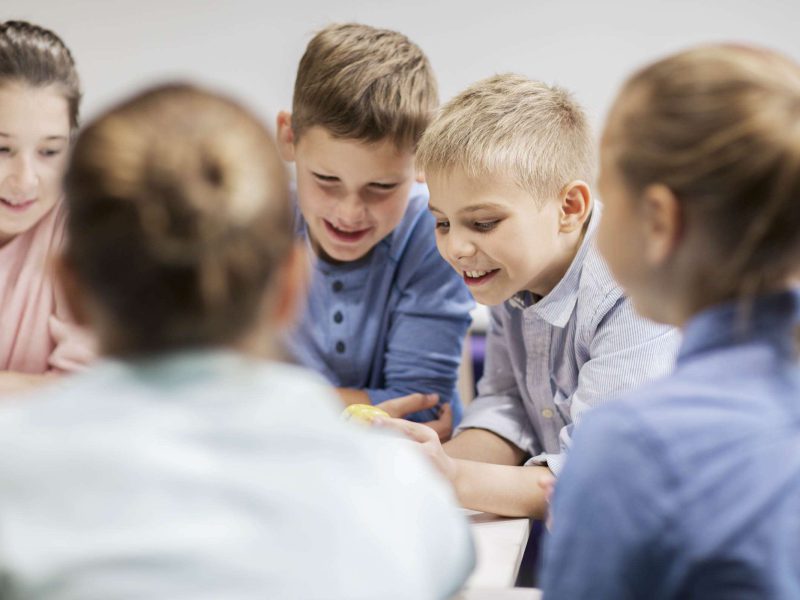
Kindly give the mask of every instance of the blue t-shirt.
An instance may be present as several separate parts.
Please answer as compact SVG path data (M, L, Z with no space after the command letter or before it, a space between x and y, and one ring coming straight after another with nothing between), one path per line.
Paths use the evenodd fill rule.
M313 271L307 307L298 327L287 340L288 350L298 362L322 374L335 386L365 390L373 404L415 392L438 393L441 401L451 403L455 424L460 420L462 410L456 387L463 340L470 323L469 312L475 304L461 277L439 255L435 242L435 220L427 209L428 196L425 186L414 186L406 212L400 224L361 260L336 265L313 256ZM413 420L425 421L437 418L434 409L407 416ZM297 236L307 237L306 223L297 209Z
M800 373L794 328L800 321L800 292L785 292L756 299L748 322L734 304L717 306L698 315L686 327L675 373L588 414L575 435L570 457L557 484L553 505L553 530L545 545L542 586L548 600L613 599L800 599Z

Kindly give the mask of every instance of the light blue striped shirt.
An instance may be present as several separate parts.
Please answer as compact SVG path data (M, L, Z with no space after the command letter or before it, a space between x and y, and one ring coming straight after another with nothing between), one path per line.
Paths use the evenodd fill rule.
M456 433L468 428L486 429L508 440L533 457L528 463L547 464L556 475L563 465L564 451L569 447L572 423L577 424L583 412L602 403L617 392L629 389L670 372L674 366L679 340L677 330L640 318L611 275L593 242L603 206L596 203L584 240L566 274L551 292L537 301L531 293L522 293L491 309L484 375L478 385L478 397L466 408L464 418Z

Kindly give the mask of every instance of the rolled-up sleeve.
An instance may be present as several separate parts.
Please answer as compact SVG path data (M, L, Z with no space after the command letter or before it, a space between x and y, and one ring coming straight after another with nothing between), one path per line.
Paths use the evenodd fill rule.
M443 260L433 245L409 277L390 322L384 359L384 376L385 386L379 389L366 389L372 404L417 392L438 394L441 402L451 402L456 395L456 387L463 342L471 321L470 312L474 305L474 301L457 273ZM406 416L412 420L425 421L437 418L438 414L434 409ZM460 404L455 408L454 417L460 417Z
M542 449L524 408L510 358L508 346L499 312L503 308L493 307L490 312L491 316L486 345L486 358L483 376L478 385L478 395L469 406L462 421L455 434L470 428L478 428L487 430L507 440L528 454L537 454Z

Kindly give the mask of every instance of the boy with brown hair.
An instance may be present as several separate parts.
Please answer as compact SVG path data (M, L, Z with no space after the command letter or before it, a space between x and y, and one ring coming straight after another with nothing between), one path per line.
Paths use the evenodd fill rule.
M329 25L312 38L300 63L295 84L292 113L281 112L278 117L278 134L283 157L296 165L297 235L307 240L315 258L308 307L299 327L289 339L289 349L298 361L322 373L338 388L344 403L381 403L395 417L415 409L409 418L430 423L444 438L449 436L452 421L459 422L461 407L456 391L457 369L473 303L464 284L436 251L433 219L427 210L428 196L415 165L415 148L438 103L437 87L430 64L422 51L402 34L358 24Z

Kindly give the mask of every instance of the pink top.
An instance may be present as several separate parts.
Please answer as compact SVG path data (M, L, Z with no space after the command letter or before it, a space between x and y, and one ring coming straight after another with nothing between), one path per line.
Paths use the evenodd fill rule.
M63 203L59 203L30 230L17 236L0 248L0 370L39 374L49 371L69 371L80 369L94 358L94 345L91 336L72 322L63 297L54 285L51 257L59 251L64 237L65 213Z

